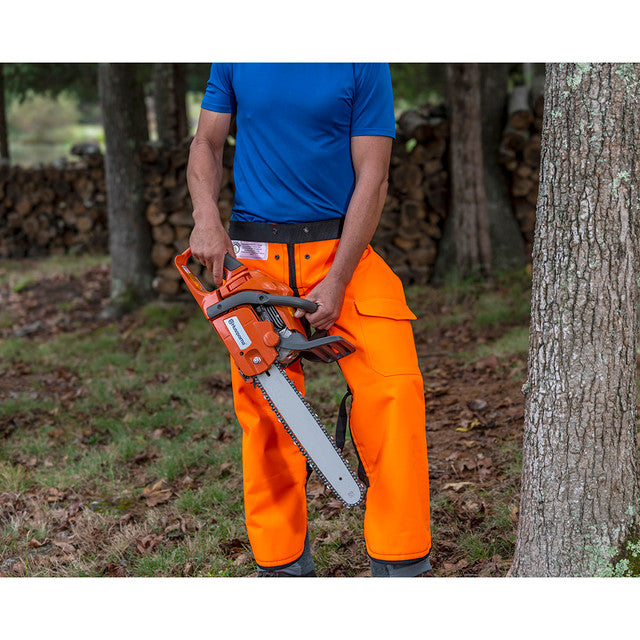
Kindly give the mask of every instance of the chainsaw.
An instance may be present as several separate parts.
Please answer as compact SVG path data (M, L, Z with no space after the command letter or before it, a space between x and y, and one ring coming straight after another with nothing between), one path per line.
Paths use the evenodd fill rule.
M356 348L344 338L318 332L308 338L300 319L295 317L294 310L298 308L312 313L318 308L314 302L293 296L291 288L257 269L250 269L228 253L225 257L224 264L226 277L222 286L212 291L207 289L187 265L192 250L188 249L175 258L175 265L204 314L225 345L245 381L251 382L259 388L275 415L303 454L311 467L342 503L348 507L356 506L363 500L365 491L318 417L287 375L286 368L302 356L310 361L333 362L354 352Z

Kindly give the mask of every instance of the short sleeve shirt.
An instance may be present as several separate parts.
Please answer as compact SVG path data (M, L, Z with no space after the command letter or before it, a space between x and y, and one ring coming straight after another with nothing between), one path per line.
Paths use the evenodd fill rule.
M234 164L235 198L232 219L244 221L291 223L338 218L345 215L355 184L350 145L352 137L369 135L395 137L395 121L390 72L388 64L298 63L249 64L213 63L201 108L217 112L236 114L237 131Z

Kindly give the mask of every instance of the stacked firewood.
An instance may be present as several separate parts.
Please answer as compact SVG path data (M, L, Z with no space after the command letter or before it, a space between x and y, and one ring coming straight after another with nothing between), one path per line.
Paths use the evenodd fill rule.
M498 159L510 174L510 192L515 214L526 244L526 254L531 255L534 233L539 182L539 173L541 149L541 138L544 102L544 77L535 77L530 87L517 85L510 94L508 105L507 123L504 130Z
M0 254L1 258L88 252L106 252L108 245L105 184L103 158L96 145L80 145L72 151L82 159L72 163L59 161L50 165L26 168L3 165L0 169Z
M77 145L72 151L81 159L73 162L60 161L50 165L31 168L0 166L0 258L44 255L53 253L108 252L108 242L105 177L103 158L97 145ZM444 108L423 108L401 114L391 160L389 190L380 223L372 243L406 284L428 282L437 254L437 247L448 208L448 182L447 163L448 127ZM185 249L193 226L192 207L186 181L189 140L174 149L150 143L143 147L140 154L145 180L145 206L153 242L151 259L156 270L155 289L160 293L171 295L181 290L181 279L173 264L174 256ZM233 163L234 147L226 145L223 162L224 170L219 205L224 222L229 223L234 197ZM207 282L207 275L194 263L199 276Z
M383 257L405 284L423 284L429 281L437 255L437 246L442 234L443 224L448 212L448 187L447 156L449 129L443 108L424 108L405 112L399 117L397 134L392 153L388 194L379 225L372 242L373 246Z
M186 140L184 144L172 149L151 144L145 145L140 152L145 178L146 217L150 225L153 244L151 258L156 271L154 287L160 294L173 295L179 292L182 286L182 279L173 262L173 258L188 247L190 235L193 227L192 204L187 185L186 174L189 146ZM227 227L232 211L234 192L232 167L233 163L234 147L227 145L223 156L223 175L218 205L223 222ZM195 261L190 268L207 284L211 284L210 275Z

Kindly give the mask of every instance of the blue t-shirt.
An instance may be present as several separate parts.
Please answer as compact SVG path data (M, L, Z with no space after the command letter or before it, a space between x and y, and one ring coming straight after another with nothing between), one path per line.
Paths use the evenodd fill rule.
M213 63L203 102L202 109L225 113L236 113L237 131L234 166L235 198L232 219L243 221L294 223L344 217L354 188L355 179L350 150L350 137L374 135L395 138L395 122L390 72L388 64L312 63Z

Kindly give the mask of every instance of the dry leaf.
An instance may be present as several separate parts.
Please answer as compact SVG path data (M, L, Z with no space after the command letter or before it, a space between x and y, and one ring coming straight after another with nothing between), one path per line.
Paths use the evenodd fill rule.
M149 534L141 539L136 541L136 547L140 553L144 554L149 552L153 550L162 540L162 536L157 534Z
M227 474L228 473L232 470L234 466L232 462L228 462L222 464L219 469L219 475Z
M483 425L481 421L477 419L474 419L470 422L469 422L467 426L460 427L456 428L456 431L463 432L467 432L478 426L479 426Z
M125 572L124 567L120 565L113 562L109 562L104 569L108 576L113 577L125 577Z
M76 551L75 547L71 544L65 541L59 540L54 540L52 544L60 549L66 553L73 553Z
M170 488L165 488L165 484L163 480L159 480L150 487L145 487L141 497L145 499L147 506L152 507L167 501L171 498L172 492Z
M41 542L34 538L30 539L28 545L31 548L38 548L43 546L49 542L48 538Z
M451 574L461 570L469 566L469 561L462 559L455 563L445 562L443 564L443 569L447 574Z
M466 486L472 486L476 483L470 482L457 482L455 483L448 483L443 486L443 490L452 490L456 492L462 491Z
M48 492L47 502L51 503L54 502L58 502L64 499L66 493L59 490L55 488L50 488Z
M172 494L172 490L164 490L149 495L146 499L146 506L152 507L170 500Z

